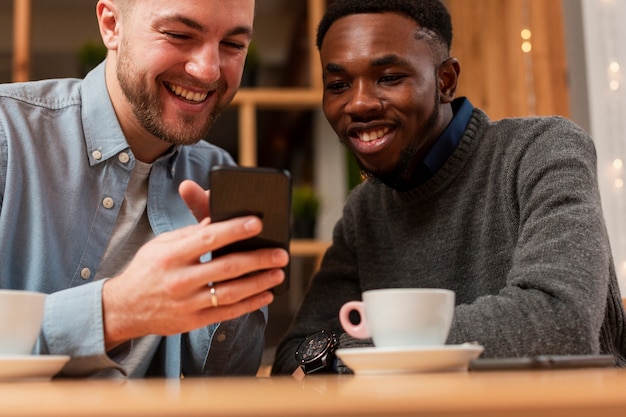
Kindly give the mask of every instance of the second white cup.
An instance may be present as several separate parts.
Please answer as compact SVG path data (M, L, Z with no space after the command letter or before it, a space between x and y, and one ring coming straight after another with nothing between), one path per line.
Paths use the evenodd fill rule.
M375 347L437 346L445 344L450 328L454 312L455 302L455 295L453 291L442 289L412 288L391 288L365 291L362 295L363 301L349 301L340 308L339 318L342 326L348 335L361 339L372 337ZM360 322L356 324L351 321L350 316L353 311L359 312Z
M42 325L46 295L42 293L19 290L12 290L2 289L0 292L0 356L7 355L30 355L38 336Z

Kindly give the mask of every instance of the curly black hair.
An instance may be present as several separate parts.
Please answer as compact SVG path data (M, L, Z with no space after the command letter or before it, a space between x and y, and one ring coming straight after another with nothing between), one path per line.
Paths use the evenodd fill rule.
M318 27L316 43L319 50L329 28L337 19L354 14L393 12L403 14L417 22L421 29L417 32L416 37L425 39L431 46L440 45L444 46L448 54L452 41L452 26L450 14L444 5L438 0L336 0L330 4Z

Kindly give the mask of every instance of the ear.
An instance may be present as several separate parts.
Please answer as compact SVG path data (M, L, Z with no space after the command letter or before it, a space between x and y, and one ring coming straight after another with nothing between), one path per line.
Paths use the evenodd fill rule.
M453 101L455 97L458 79L460 72L460 65L458 59L449 56L439 67L437 71L439 85L440 99L442 103L449 103Z
M96 7L97 18L99 26L100 33L104 44L108 50L117 50L119 43L119 11L114 2L110 0L99 0Z

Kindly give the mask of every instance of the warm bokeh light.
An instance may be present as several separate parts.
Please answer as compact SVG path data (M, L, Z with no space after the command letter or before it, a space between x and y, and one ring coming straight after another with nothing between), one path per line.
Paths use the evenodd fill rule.
M613 161L613 167L618 170L622 168L623 166L623 161L620 159L618 158Z
M528 41L524 41L526 42L523 42L521 48L524 53L529 53L532 49L532 43Z
M523 29L520 34L521 38L525 40L529 40L531 38L532 34L530 30L528 29Z

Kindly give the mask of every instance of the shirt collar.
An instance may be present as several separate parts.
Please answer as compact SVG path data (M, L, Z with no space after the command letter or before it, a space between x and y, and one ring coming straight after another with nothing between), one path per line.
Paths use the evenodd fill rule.
M452 107L454 115L451 121L443 132L433 145L424 158L422 163L429 177L439 170L454 151L461 139L472 115L474 107L467 98L462 97L452 101Z
M132 154L116 115L106 86L105 73L105 66L104 62L87 74L81 85L82 91L82 116L85 135L86 146L90 163L93 166L110 158L125 150ZM180 146L175 146L158 160L169 158L169 168L172 169L178 157Z
M88 73L81 85L82 93L82 116L88 157L91 165L95 165L108 159L129 147L120 126L106 87L104 62Z

